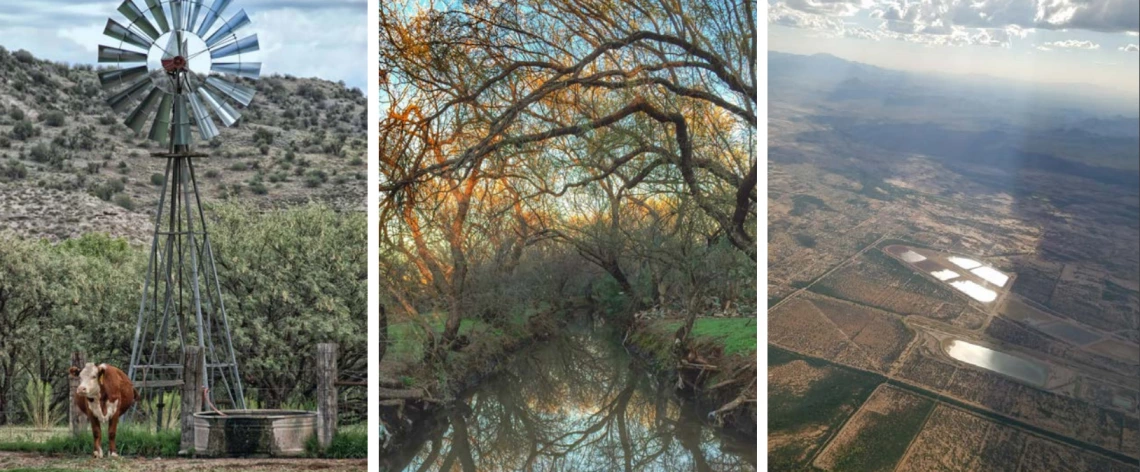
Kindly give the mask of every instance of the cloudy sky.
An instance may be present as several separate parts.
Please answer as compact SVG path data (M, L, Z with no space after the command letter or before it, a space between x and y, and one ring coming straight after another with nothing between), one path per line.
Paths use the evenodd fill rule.
M1092 84L1133 97L1140 95L1140 57L1137 33L1140 28L1140 0L769 0L769 50L804 54L824 52L848 59L896 69L987 75L1039 82Z
M367 0L233 0L223 16L229 17L244 7L253 22L243 33L258 33L263 74L276 73L305 77L317 77L334 81L342 80L349 86L366 91L367 65ZM0 10L0 45L10 50L26 49L38 57L72 63L95 63L98 44L117 45L119 41L103 36L102 32L109 16L122 23L127 23L116 10L121 1L73 0L4 0ZM144 0L136 0L136 5L145 5ZM211 5L214 0L204 0Z

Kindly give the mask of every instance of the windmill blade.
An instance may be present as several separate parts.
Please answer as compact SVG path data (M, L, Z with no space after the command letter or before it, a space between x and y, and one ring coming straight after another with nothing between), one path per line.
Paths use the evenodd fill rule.
M124 0L122 4L118 7L118 11L123 14L126 19L130 21L131 25L136 27L153 40L157 40L161 35L144 15L142 11L130 0Z
M215 111L215 115L222 121L224 125L228 127L233 126L242 115L235 110L227 103L221 100L206 88L200 87L198 91L209 106Z
M187 17L187 12L186 3L181 0L172 0L170 4L172 23L172 29L179 30L181 31L186 29L185 24Z
M208 47L212 47L223 40L231 37L236 37L236 32L240 29L250 24L250 20L244 9L238 12L234 17L227 21L205 41Z
M112 19L108 19L106 26L103 33L105 35L142 48L147 49L151 46L152 42L142 37L116 22Z
M249 106L255 94L255 90L251 88L236 83L230 82L216 76L208 76L205 81L206 85L218 92L223 94L244 106Z
M113 95L107 99L107 103L114 109L121 112L130 101L133 98L154 87L153 83L147 76L137 81L127 88Z
M190 120L187 103L187 100L185 96L180 95L175 97L174 104L174 124L173 128L174 134L174 144L177 146L187 145L191 144Z
M210 117L204 105L202 104L197 92L191 91L188 96L194 119L197 125L201 137L204 141L208 141L219 135L219 131L213 121Z
M253 52L259 50L259 45L257 35L255 34L228 44L215 50L211 50L211 59L214 60L235 55Z
M150 139L165 144L169 141L170 122L172 103L172 95L167 94L163 94L158 109L155 120L152 124L148 137Z
M148 67L145 65L123 69L117 69L101 71L97 73L100 83L103 88L109 88L126 83L148 73Z
M161 2L157 0L146 0L146 4L149 10L154 17L160 28L163 34L171 30L165 12L165 11Z
M130 129L134 130L137 134L142 132L142 128L148 118L150 110L159 100L165 93L156 87L151 89L147 96L143 100L132 112L126 119L125 122Z
M186 27L185 29L190 32L194 31L202 6L201 0L191 0L188 7L189 11Z
M201 37L205 37L205 35L214 24L219 17L223 14L224 10L228 7L232 0L215 0L211 7L210 6L196 32L197 36Z
M211 71L248 78L255 79L260 76L261 62L226 62L224 63L211 63Z
M146 62L147 58L146 54L139 52L100 45L98 53L98 62L103 63L113 62L118 63L127 63Z

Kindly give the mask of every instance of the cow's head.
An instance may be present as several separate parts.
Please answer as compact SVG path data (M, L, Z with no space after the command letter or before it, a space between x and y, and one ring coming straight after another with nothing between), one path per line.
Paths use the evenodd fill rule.
M87 363L82 370L72 365L69 371L71 376L79 379L79 383L76 392L92 400L96 399L100 396L101 390L100 382L104 373L105 366L101 365L97 366L92 363Z

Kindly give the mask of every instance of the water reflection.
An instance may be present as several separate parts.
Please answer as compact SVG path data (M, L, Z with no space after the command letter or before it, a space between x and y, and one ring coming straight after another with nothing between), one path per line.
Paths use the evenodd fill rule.
M960 340L951 340L946 347L947 354L956 359L976 366L1001 373L1038 387L1043 387L1048 377L1048 368L1041 363L1015 356Z
M602 334L582 330L558 337L519 355L503 373L483 383L459 406L440 415L402 450L381 460L381 470L434 471L748 471L757 469L754 442L730 437L704 425L695 409L678 401L666 383L643 371L616 341Z

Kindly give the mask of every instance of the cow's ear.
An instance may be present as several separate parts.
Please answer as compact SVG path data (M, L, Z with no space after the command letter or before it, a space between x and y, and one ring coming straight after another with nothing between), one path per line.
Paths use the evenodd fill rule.
M77 377L79 373L79 369L75 366L71 366L68 371L70 376L73 377Z
M98 367L98 377L101 379L105 373L106 368L106 364L100 364Z

